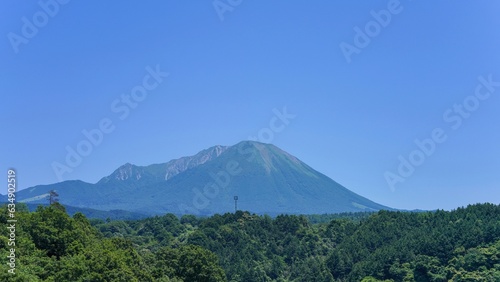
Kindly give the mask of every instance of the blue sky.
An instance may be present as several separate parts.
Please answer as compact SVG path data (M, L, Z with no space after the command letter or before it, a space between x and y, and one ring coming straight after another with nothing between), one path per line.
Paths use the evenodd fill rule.
M92 148L79 148L87 153L71 171L62 173L62 180L79 179L94 183L124 163L146 165L194 154L213 145L232 145L253 136L276 145L355 192L387 206L406 209L450 209L476 202L500 202L500 41L500 4L495 1L476 2L472 5L455 1L343 1L213 1L62 1L48 0L23 2L10 0L0 2L0 79L2 88L0 153L2 171L17 168L19 188L59 182L52 163L66 164L67 147L74 149L83 141ZM280 132L269 131L275 112L285 110L294 117ZM92 145L82 132L99 128L102 122L108 131ZM421 150L415 142L432 139L434 130L440 130L441 136ZM399 173L400 157L418 164ZM121 97L133 93L138 99L126 102ZM150 71L170 74L155 80ZM393 182L392 188L386 178L389 173ZM349 45L350 55L340 47ZM148 85L146 94L139 91Z

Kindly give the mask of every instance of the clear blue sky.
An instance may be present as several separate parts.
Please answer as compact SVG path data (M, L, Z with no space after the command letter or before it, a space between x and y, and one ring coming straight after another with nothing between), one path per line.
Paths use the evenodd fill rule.
M53 162L65 163L67 145L74 149L85 137L81 131L98 128L101 121L108 121L113 128L72 171L63 174L63 180L78 179L94 183L124 163L146 165L194 154L215 144L232 145L266 131L277 109L296 115L283 130L266 139L350 189L381 204L404 209L450 209L476 202L500 203L500 86L488 86L495 91L486 98L488 87L480 85L479 76L500 83L500 3L496 1L463 2L459 1L345 1L231 1L231 10L217 12L212 1L68 1L47 6L45 10L35 1L10 1L0 1L0 76L2 99L0 106L1 132L0 146L1 172L11 167L17 169L20 188L59 182L52 166ZM432 137L436 127L447 137L423 161L413 154L414 160L422 162L404 182L397 182L392 190L385 177L386 171L398 176L399 156L406 158L419 147L413 141ZM120 99L143 86L144 78L151 89L133 109ZM148 76L147 66L170 74L159 84ZM343 42L358 49L346 57L341 47ZM356 32L356 27L370 33L369 42ZM468 110L459 114L453 105L463 105L466 100ZM224 9L229 1L220 0L217 7ZM484 100L474 96L477 87ZM375 16L371 12L387 11ZM374 23L376 16L382 23Z

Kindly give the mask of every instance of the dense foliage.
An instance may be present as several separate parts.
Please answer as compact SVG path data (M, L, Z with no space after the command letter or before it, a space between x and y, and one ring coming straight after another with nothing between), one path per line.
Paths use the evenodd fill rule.
M0 268L0 281L246 281L494 281L500 281L500 206L489 204L474 205L449 212L443 211L415 213L383 211L376 213L307 216L281 215L274 218L241 212L203 218L187 215L179 218L171 214L133 221L106 221L95 219L89 220L79 213L69 217L61 205L55 204L49 207L40 207L34 212L18 211L17 218L19 223L16 232L16 276L7 273L8 266L3 262ZM6 232L0 235L1 257L6 258L8 251ZM5 207L0 216L1 223L7 225Z
M131 241L117 236L106 238L81 214L77 213L73 217L69 217L62 206L56 203L49 207L40 207L33 213L18 211L16 217L18 222L16 230L16 275L8 273L8 265L3 262L0 268L0 281L69 281L73 282L82 281L121 281L125 282L138 281L226 281L224 272L217 262L217 258L212 252L197 246L184 245L177 248L160 248L153 253L133 245ZM0 237L1 257L6 259L11 246L7 245L8 239L3 233ZM5 226L7 222L6 212L4 207L0 216L0 222Z

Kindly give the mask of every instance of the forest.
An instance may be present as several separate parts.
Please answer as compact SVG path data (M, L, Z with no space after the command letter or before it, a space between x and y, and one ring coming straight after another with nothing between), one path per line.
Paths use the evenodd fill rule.
M476 204L450 211L414 212L381 211L374 213L356 213L336 215L281 215L273 217L241 211L203 218L187 215L180 217L171 214L130 221L89 219L79 212L70 217L62 205L55 203L47 207L40 206L32 213L22 204L17 204L15 252L16 257L15 274L9 272L8 258L10 251L8 228L3 228L0 237L0 250L3 261L0 267L0 281L177 281L245 281L364 281L500 281L500 206L492 204ZM0 215L2 226L8 226L7 207L3 206Z

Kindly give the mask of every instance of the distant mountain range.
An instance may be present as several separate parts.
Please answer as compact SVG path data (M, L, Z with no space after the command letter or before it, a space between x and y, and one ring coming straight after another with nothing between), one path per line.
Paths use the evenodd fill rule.
M146 166L138 166L128 163L118 168L110 175L93 184L77 180L67 181L49 185L39 185L19 191L16 196L18 201L31 204L46 203L49 190L55 190L59 195L59 199L62 204L74 207L98 210L122 210L127 212L151 215L169 213L180 214L211 215L217 213L234 212L235 208L234 196L238 196L237 207L242 210L247 210L255 213L275 215L283 213L296 214L314 214L386 210L392 209L360 196L313 169L298 159L273 145L249 141L245 141L232 146L215 146L200 152L193 156L172 160L166 163Z

